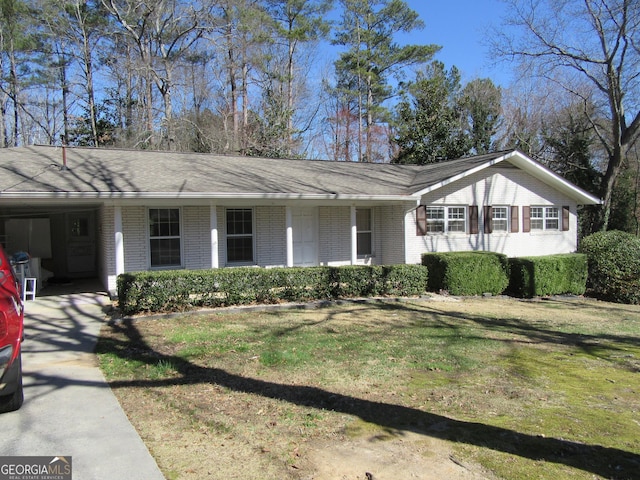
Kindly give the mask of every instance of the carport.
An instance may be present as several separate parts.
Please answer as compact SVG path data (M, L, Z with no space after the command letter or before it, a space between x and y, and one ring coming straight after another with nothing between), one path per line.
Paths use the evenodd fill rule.
M20 252L28 254L29 260L25 267L25 276L36 278L38 290L48 284L68 284L81 279L94 279L98 277L99 253L100 248L98 230L99 205L79 203L56 204L31 201L29 205L19 204L12 205L9 201L4 201L0 211L0 242L10 256Z

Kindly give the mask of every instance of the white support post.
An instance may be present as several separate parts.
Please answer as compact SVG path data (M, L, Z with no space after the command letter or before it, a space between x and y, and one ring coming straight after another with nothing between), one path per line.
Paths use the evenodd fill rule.
M351 264L353 265L357 264L357 234L356 213L356 207L351 205Z
M124 241L123 236L122 207L115 205L114 210L115 253L115 261L116 277L121 274L125 273Z
M211 247L211 268L215 269L219 267L219 259L218 246L219 242L218 237L217 205L210 205L210 211Z
M287 267L293 267L294 263L293 244L293 224L292 209L290 206L286 206L286 263Z

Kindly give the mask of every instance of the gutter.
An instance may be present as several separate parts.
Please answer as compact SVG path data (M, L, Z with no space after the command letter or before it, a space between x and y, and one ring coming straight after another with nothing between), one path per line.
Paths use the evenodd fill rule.
M377 195L355 194L341 194L337 193L319 194L273 193L213 193L191 192L0 192L0 199L27 200L46 200L67 199L90 200L212 200L218 199L223 200L299 200L322 201L357 201L412 202L420 198L415 195Z

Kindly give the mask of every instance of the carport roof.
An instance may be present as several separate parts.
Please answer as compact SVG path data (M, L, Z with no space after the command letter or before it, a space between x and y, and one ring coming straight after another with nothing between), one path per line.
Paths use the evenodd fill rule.
M571 194L581 203L599 203L598 199L581 190L517 151L499 152L422 166L247 157L227 155L77 147L27 146L0 150L0 198L27 199L62 198L101 199L187 199L191 198L335 199L400 201L416 201L421 195L472 173L504 161L524 169Z

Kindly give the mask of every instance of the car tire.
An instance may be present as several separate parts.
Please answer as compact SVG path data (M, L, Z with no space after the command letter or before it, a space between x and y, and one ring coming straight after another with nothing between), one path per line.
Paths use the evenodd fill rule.
M20 355L16 360L17 364L17 386L14 392L10 395L0 396L0 414L17 410L22 406L24 399L22 378L21 357Z

